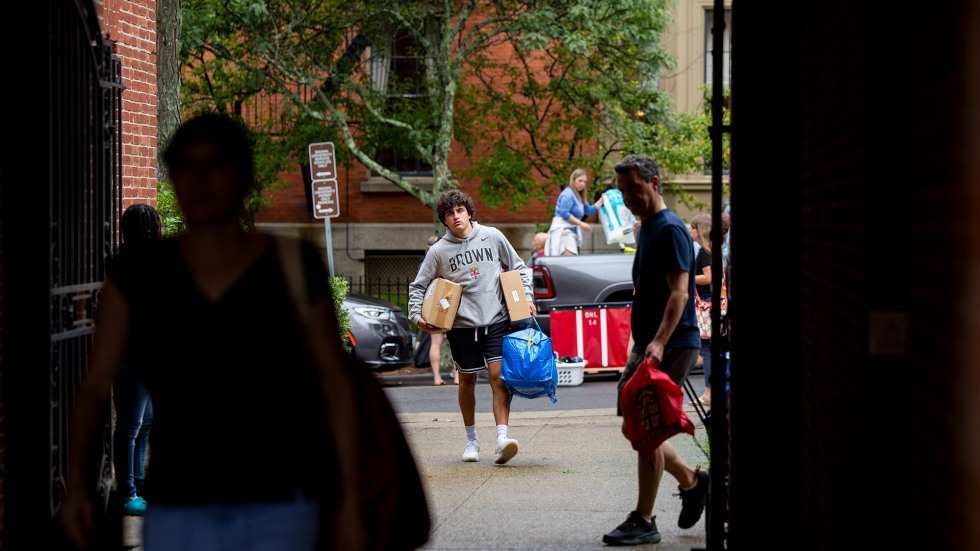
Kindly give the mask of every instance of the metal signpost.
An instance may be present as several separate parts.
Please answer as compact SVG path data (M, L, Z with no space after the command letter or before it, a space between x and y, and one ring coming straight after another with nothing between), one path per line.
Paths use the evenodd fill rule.
M328 263L329 275L334 277L333 251L330 219L340 215L339 198L339 188L337 178L334 144L330 142L310 143L309 148L310 173L312 180L311 190L315 218L324 220L325 242Z

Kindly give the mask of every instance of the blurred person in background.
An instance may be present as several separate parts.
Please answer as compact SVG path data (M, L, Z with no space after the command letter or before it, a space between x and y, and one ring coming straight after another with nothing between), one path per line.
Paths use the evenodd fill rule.
M152 406L149 394L139 373L124 361L113 384L112 395L116 418L113 436L113 460L117 490L121 496L123 514L141 516L146 512L147 502L142 496L148 439L152 423ZM161 240L163 231L161 219L155 208L147 204L133 204L124 211L120 223L122 237L119 254L125 254L136 251Z
M532 249L532 253L527 264L528 268L533 268L536 258L545 254L545 247L548 233L544 232L538 232L533 236L531 245Z
M433 386L441 386L446 384L441 375L441 351L444 339L444 333L438 332L429 332L419 329L417 339L419 346L427 346L429 362L433 375ZM433 235L427 240L426 255L431 248L441 238L437 235ZM458 375L453 368L454 383L458 385Z
M710 304L712 300L712 246L710 235L712 224L711 215L707 213L699 213L692 218L690 229L692 240L698 244L694 268L696 292L701 300ZM702 338L699 354L704 373L705 391L697 400L706 408L710 408L711 396L710 376L711 372L711 338Z

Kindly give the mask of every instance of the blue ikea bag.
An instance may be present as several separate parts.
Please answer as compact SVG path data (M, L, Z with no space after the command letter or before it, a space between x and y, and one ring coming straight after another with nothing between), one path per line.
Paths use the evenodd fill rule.
M535 327L528 327L505 335L503 340L501 378L509 392L513 395L531 399L547 395L553 404L557 401L556 392L558 381L558 372L550 337L544 334L535 320Z

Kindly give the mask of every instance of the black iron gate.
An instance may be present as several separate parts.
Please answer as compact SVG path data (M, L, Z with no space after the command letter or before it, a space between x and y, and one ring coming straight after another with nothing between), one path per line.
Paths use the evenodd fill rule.
M120 136L122 112L121 62L113 53L111 42L102 38L99 25L90 2L54 2L50 3L50 74L52 78L49 99L50 146L48 168L49 203L50 361L50 509L53 515L59 506L67 463L68 419L78 384L85 369L93 332L93 315L104 277L106 260L117 244L117 222L121 211L122 143ZM92 475L93 491L106 504L112 484L110 418L107 410L103 430L100 435L101 446L94 451Z
M34 26L30 55L8 55L4 69L8 79L0 89L2 103L28 121L9 124L0 157L0 213L2 307L0 356L2 403L0 457L2 461L2 547L57 549L45 537L55 532L52 522L62 500L68 453L68 419L94 337L93 316L104 276L106 262L117 241L117 223L121 207L122 149L120 130L122 115L121 63L103 33L93 0L51 0L10 4L9 19ZM111 429L108 409L85 479L93 494L105 499L111 478Z
M95 308L105 275L105 264L118 239L118 221L122 205L122 67L110 41L104 35L92 0L49 0L45 2L17 4L13 20L40 22L31 56L10 56L8 71L22 84L2 90L4 104L28 117L28 124L9 124L0 160L2 187L2 322L3 454L3 542L11 549L33 540L41 548L62 500L68 455L68 420L92 343ZM107 501L112 481L111 419L108 407L102 418L104 422L85 476L93 494Z

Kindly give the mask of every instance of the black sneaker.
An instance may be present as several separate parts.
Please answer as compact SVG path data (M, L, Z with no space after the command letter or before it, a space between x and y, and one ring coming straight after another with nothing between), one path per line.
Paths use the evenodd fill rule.
M705 507L709 481L709 473L700 470L700 465L695 470L696 485L691 489L686 491L678 487L682 501L682 506L678 521L678 526L683 529L687 529L693 527L701 517Z
M636 545L648 543L657 543L661 541L661 535L658 530L655 522L655 518L648 521L641 516L638 512L634 511L628 515L627 519L614 530L608 533L603 536L603 542L610 545Z

